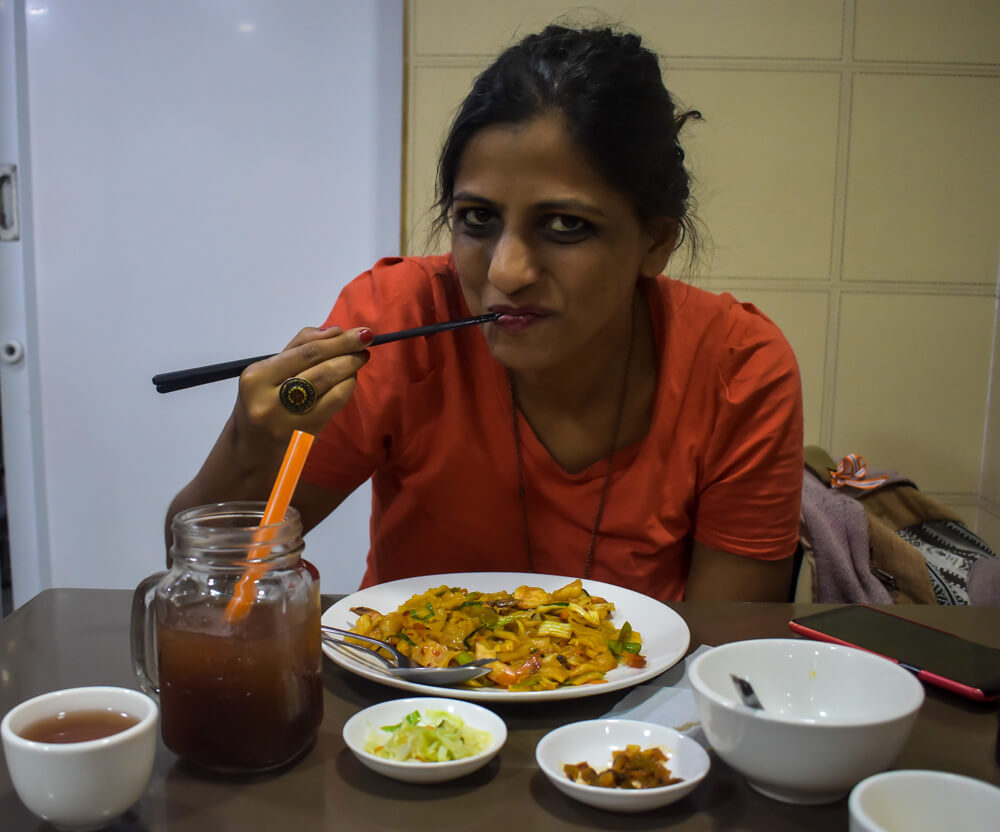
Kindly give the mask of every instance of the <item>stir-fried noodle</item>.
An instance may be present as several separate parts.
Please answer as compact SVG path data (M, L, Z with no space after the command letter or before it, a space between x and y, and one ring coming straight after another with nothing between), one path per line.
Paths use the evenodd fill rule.
M444 585L412 597L387 615L364 607L351 608L359 617L352 631L388 642L420 665L434 667L458 666L479 658L496 658L491 674L466 684L477 687L500 687L515 691L540 691L564 686L603 682L606 673L621 664L641 669L647 661L641 654L642 637L625 622L619 629L611 623L615 605L602 598L587 594L579 579L551 593L536 587L521 586L513 592L482 593Z

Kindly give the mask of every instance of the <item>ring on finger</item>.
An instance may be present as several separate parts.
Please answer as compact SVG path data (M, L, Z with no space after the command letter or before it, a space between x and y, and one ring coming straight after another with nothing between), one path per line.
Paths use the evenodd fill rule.
M292 377L285 380L279 388L279 399L283 407L292 414L307 414L314 406L317 396L314 386L307 379L299 377Z

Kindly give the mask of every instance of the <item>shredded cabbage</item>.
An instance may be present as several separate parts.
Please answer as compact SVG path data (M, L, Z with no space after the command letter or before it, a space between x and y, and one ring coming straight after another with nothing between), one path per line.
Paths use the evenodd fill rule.
M480 753L488 747L492 739L490 733L467 726L461 718L443 711L427 711L423 718L418 710L407 715L399 724L382 726L380 731L371 733L363 749L377 756L397 761L439 762L462 759Z

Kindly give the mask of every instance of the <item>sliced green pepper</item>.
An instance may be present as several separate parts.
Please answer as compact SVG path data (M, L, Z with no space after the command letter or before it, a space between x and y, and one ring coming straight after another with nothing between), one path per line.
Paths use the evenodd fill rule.
M463 639L463 644L470 652L473 648L469 641L476 633L483 629L487 625L482 625L471 632L468 636Z
M625 622L621 628L617 639L613 641L608 641L608 647L614 655L620 656L623 651L635 654L640 652L641 648L640 643L629 640L633 631L629 622Z
M505 626L518 618L522 618L530 615L530 612L520 612L499 617L491 626L495 629Z
M560 607L564 608L569 606L569 602L553 602L555 603L546 604L538 606L535 611L539 613L543 613L551 609Z
M409 613L412 618L421 621L425 621L434 616L435 611L431 603L427 601L426 605L428 612L422 616L417 614L416 610L410 610Z

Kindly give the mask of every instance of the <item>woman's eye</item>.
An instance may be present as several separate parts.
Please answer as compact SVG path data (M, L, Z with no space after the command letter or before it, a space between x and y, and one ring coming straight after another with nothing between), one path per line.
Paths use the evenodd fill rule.
M582 230L585 224L584 221L577 217L562 215L556 215L549 220L548 226L551 230L564 233L570 232L576 232Z
M576 242L586 238L590 234L592 227L588 221L572 215L553 215L545 221L544 228L552 237L561 242Z
M458 220L465 229L472 232L483 231L487 229L493 219L493 213L487 209L472 207L470 208L460 209L457 213Z

